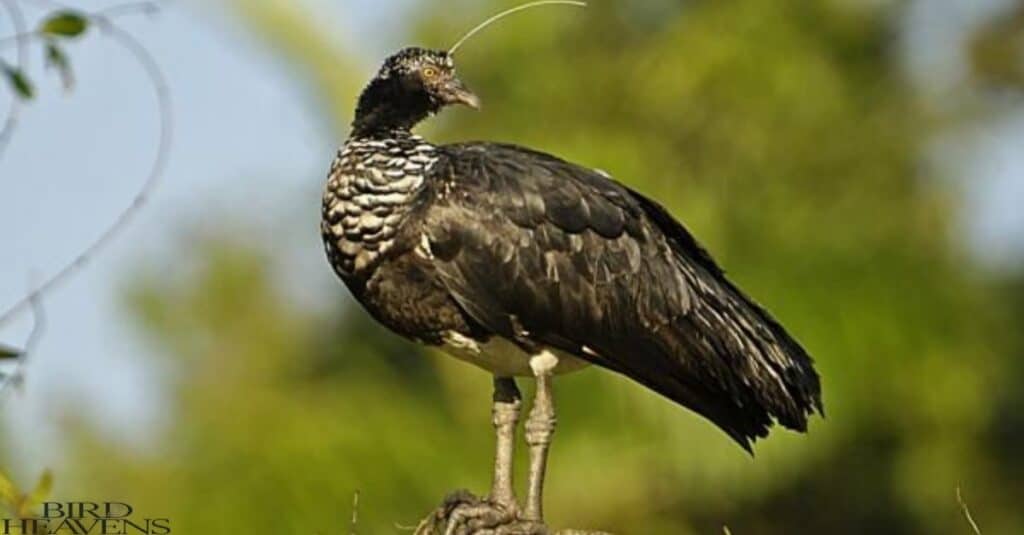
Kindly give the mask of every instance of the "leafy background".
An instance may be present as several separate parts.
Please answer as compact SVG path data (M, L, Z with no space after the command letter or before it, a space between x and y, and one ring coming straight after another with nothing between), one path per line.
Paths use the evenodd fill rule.
M522 14L476 38L459 53L458 69L485 102L484 113L449 112L421 129L433 140L499 139L536 147L602 169L664 202L706 245L742 287L768 306L815 355L822 380L828 419L814 421L807 437L777 430L750 458L706 422L612 373L590 369L555 382L560 424L552 455L546 507L552 524L642 534L720 533L724 524L735 534L846 533L969 533L954 490L961 486L985 533L1024 533L1024 396L1022 271L1013 265L994 269L980 262L963 240L963 186L948 179L961 138L996 119L1021 99L1024 11L1010 6L965 42L967 82L940 95L912 84L900 42L903 2L776 0L595 3L586 11ZM141 259L121 286L123 320L142 333L163 391L159 414L144 447L128 447L106 424L62 406L55 496L125 499L143 513L170 517L176 533L347 533L352 494L359 490L359 533L387 533L414 523L452 488L487 489L492 448L488 376L463 364L399 340L365 318L340 284L330 287L332 307L317 307L293 298L278 274L317 250L293 251L278 235L247 235L238 215L178 221L173 265ZM237 0L230 10L307 91L311 106L323 116L332 144L344 139L354 97L372 71L300 2ZM407 41L442 44L508 1L425 0L412 9ZM315 222L321 174L302 179L301 201L285 200L293 220ZM241 182L241 201L261 195Z

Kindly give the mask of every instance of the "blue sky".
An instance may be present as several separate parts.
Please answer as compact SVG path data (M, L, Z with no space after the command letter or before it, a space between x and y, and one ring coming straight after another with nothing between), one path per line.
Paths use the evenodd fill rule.
M307 91L286 64L213 3L175 4L157 18L133 17L123 23L144 41L166 71L174 95L176 135L165 181L139 219L105 252L46 301L49 328L31 363L26 391L5 405L5 437L27 460L17 471L28 473L59 463L58 449L46 446L60 422L57 415L68 400L129 443L144 444L151 425L160 422L161 377L171 371L152 367L146 345L120 311L117 296L126 278L142 264L158 266L170 275L187 267L175 264L175 252L188 244L187 226L224 225L252 240L287 243L291 269L282 272L285 286L294 290L295 298L317 307L341 290L325 266L316 229L321 178L339 140L327 129ZM41 98L26 109L15 139L0 163L0 228L5 254L0 266L0 309L23 294L32 277L51 273L97 235L131 199L152 158L157 131L156 110L150 86L125 53L97 34L70 48L79 83L72 94L64 96L55 77L33 69L41 83ZM996 263L1012 263L1024 258L1024 156L1024 109L1019 109L958 138L939 141L936 160L960 179L967 216L961 234L979 256ZM923 89L939 93L955 88L963 71L957 43L974 20L1004 0L916 0L907 12L906 50L910 73ZM416 0L305 0L348 47L360 42L368 73L389 50L404 44L401 20ZM0 328L0 341L17 344L26 336L28 320ZM0 90L0 109L5 109L8 95ZM79 4L89 8L110 4L92 1Z

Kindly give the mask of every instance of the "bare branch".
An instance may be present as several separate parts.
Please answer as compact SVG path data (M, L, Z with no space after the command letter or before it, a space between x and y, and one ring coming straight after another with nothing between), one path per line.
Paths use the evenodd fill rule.
M169 152L173 129L172 101L164 73L147 49L133 36L116 25L109 16L101 14L86 14L101 31L118 43L135 58L152 84L158 101L160 126L157 152L148 174L131 202L100 235L70 262L7 309L0 316L0 325L9 321L36 301L73 275L128 226L145 204L163 176Z
M970 525L975 535L981 535L980 528L974 520L967 505L962 497L960 486L956 486L956 497L959 505L964 516Z
M350 535L357 535L356 528L357 530L358 520L359 496L359 492L358 490L354 492L352 508L352 513L350 525Z
M31 306L33 312L33 327L14 371L9 375L0 378L0 400L10 389L23 383L25 367L43 332L44 320L42 302L43 296L79 270L97 253L129 225L157 186L165 168L173 132L171 99L164 74L147 49L133 36L112 22L112 17L137 12L151 13L159 7L155 2L141 2L116 6L91 14L85 14L100 30L127 50L142 68L154 88L158 102L160 127L157 152L149 172L132 201L102 233L69 263L35 288L0 315L0 326ZM0 0L9 13L14 25L15 35L0 40L0 48L13 43L18 46L19 69L23 70L27 64L27 40L46 37L39 31L28 31L21 12L14 0ZM15 97L4 126L0 133L0 156L7 145L16 125L21 102ZM72 9L62 4L47 0L36 0L63 8Z
M162 7L160 2L154 1L143 1L141 2L131 2L108 7L95 12L95 15L110 18L115 18L124 15L136 13L140 13L150 15L157 13Z
M29 41L45 37L37 30L28 30L22 13L15 0L0 0L0 4L7 10L15 30L15 34L0 38L0 50L12 45L18 45L18 69L23 71L28 68L28 46ZM159 11L161 4L155 1L143 1L122 4L104 8L88 16L93 19L100 18L107 20L134 13L152 14ZM0 159L8 146L18 123L23 103L17 98L13 98L3 125L0 129ZM39 4L65 9L74 9L70 6L51 0L34 0Z
M94 20L98 18L109 19L114 19L133 14L144 14L151 15L159 12L162 6L161 2L153 1L145 1L121 4L101 9L91 13L83 13L86 17ZM45 37L39 30L29 30L22 26L14 34L0 38L0 50L20 41L28 42L28 40ZM74 7L63 3L50 0L35 0L35 3L57 8L77 11ZM14 0L0 0L0 3L8 3L15 7Z
M0 379L0 401L4 401L8 393L13 388L20 387L24 380L25 370L31 355L40 341L46 326L46 318L42 303L38 297L33 297L30 302L33 313L33 325L14 370Z

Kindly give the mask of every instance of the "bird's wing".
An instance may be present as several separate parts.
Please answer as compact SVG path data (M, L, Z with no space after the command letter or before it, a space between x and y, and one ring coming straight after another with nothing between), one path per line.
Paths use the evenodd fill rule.
M820 409L819 380L805 351L763 310L735 288L691 235L660 206L603 175L544 154L513 146L492 144L462 144L445 147L446 157L433 171L434 198L423 217L424 231L439 276L463 310L487 328L526 347L552 346L623 374L709 418L747 449L751 440L766 435L773 419L793 429L804 430L808 414Z

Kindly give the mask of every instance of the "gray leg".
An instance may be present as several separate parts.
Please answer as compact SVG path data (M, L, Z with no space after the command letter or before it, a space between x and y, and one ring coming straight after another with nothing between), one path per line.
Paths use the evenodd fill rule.
M557 359L551 353L545 352L540 355L532 358L530 364L536 378L536 392L533 405L526 423L526 440L530 448L530 463L527 500L524 517L525 520L539 523L543 522L542 496L547 460L547 456L556 421L551 388L551 373L557 363Z
M525 514L520 517L520 509L515 500L512 474L515 431L521 404L521 396L512 378L496 377L494 381L493 418L497 438L494 477L491 495L488 499L477 498L467 491L456 492L445 499L440 508L422 521L415 531L415 535L469 535L547 535L551 533L543 523L541 503L547 452L555 422L550 385L551 373L558 362L553 354L542 352L529 361L537 381L537 392L527 425L526 440L530 447L529 495Z
M513 486L513 465L515 434L521 406L521 395L513 379L509 377L494 377L492 420L496 433L496 449L492 489L489 499L480 499L465 491L457 492L448 497L433 517L445 521L444 535L462 535L472 533L495 533L495 529L501 526L516 524L520 508L516 501ZM429 517L417 528L416 535L428 535L436 533L430 526L433 522ZM521 530L513 533L531 535L536 532Z
M492 420L496 433L496 449L493 481L490 499L512 510L517 507L513 486L513 469L515 430L519 417L521 402L521 395L513 379L508 377L495 377L493 401Z

